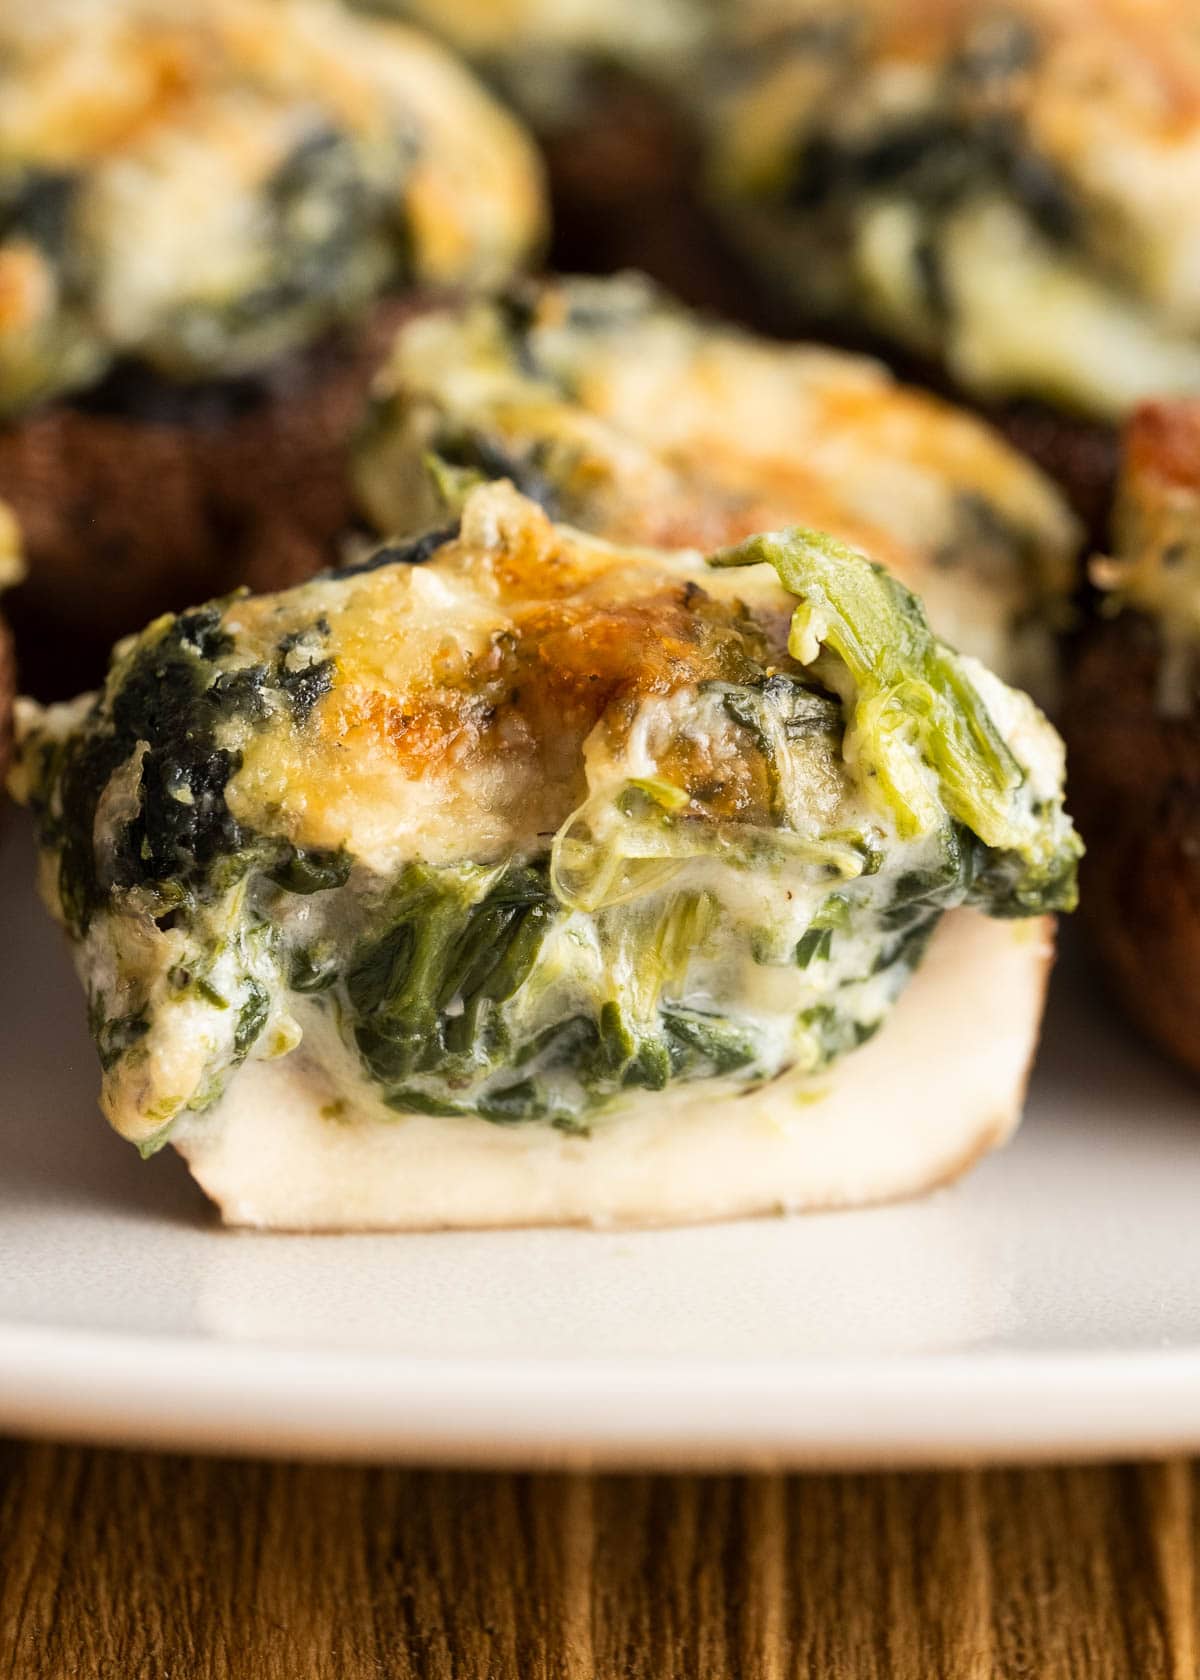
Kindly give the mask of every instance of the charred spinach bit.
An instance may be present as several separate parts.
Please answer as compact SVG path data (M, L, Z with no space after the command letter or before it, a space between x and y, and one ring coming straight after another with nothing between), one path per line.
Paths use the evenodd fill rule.
M225 789L242 764L240 752L218 745L218 729L236 716L259 722L272 713L271 694L282 695L294 719L301 725L332 682L332 662L325 659L296 672L286 668L290 647L280 650L274 664L220 670L212 663L234 651L234 642L224 626L220 602L180 615L142 641L110 675L110 697L98 699L79 731L47 763L47 775L58 778L61 818L41 824L44 845L61 836L59 884L65 918L71 931L81 936L112 889L152 888L158 897L160 926L169 926L257 866L290 892L312 892L343 884L351 864L347 853L302 853L288 844L252 834L235 820L226 802ZM93 827L100 801L112 777L123 769L132 777L137 809L116 832L106 881L99 879Z
M526 1079L501 1087L493 1088L480 1098L477 1105L479 1116L498 1124L510 1124L527 1120L549 1118L551 1111L551 1104L532 1079Z
M777 673L758 682L724 689L722 697L724 706L731 718L757 736L763 753L769 754L771 749L763 728L763 710L768 707L777 715L787 740L792 741L820 734L835 734L841 729L841 711L838 701L812 681L803 682L789 675Z
M224 626L220 604L215 602L180 614L175 621L175 629L181 642L189 644L202 659L212 661L232 651L234 644L233 639Z
M943 838L941 862L937 867L924 870L909 870L899 875L896 881L892 901L880 918L886 928L904 928L930 907L945 908L971 901L972 888L986 857L986 848L966 826L960 823L951 823L947 828Z
M594 1059L599 1043L599 1033L595 1021L584 1015L574 1015L543 1029L519 1048L513 1058L513 1066L522 1066L535 1061L543 1072L573 1068L590 1063Z
M1078 895L1077 882L1079 849L1071 852L1064 850L1047 858L1039 868L1033 869L1015 851L983 852L977 867L967 902L981 908L990 916L1013 919L1074 909Z
M446 526L430 531L409 542L385 545L363 560L337 569L324 575L346 578L366 574L391 565L419 565L427 563L441 548L457 539L461 529L461 521L456 520Z
M277 285L287 303L300 303L316 296L336 297L362 234L390 216L394 199L394 182L374 184L364 178L360 148L351 136L330 126L316 130L300 142L276 173L267 192L276 227L269 246L276 255L281 273ZM320 205L324 214L313 216L313 205Z
M277 676L277 686L288 698L295 721L302 724L307 720L317 702L332 690L336 662L331 658L294 670L281 666Z
M880 945L870 969L871 975L894 971L898 977L914 971L921 961L940 920L944 906L917 904L911 907L906 919L894 922L892 926L898 930L893 938L884 940Z
M227 718L240 715L254 721L263 721L271 714L266 692L270 685L270 670L266 665L257 664L219 673L213 680L209 693L221 716Z
M109 889L98 879L94 829L97 806L112 776L145 746L138 780L139 808L117 833L111 867L112 884L120 888L169 882L185 892L199 889L214 860L241 851L247 837L226 806L223 789L240 764L240 755L217 746L213 731L225 713L222 698L211 693L207 649L220 646L219 617L200 613L184 615L135 651L112 696L110 716L105 720L101 700L65 750L60 777L63 840L58 877L67 926L81 936Z
M336 663L332 656L321 659L312 658L306 663L292 664L292 655L297 652L303 653L314 641L327 641L330 634L329 621L322 616L308 629L289 632L278 643L274 679L275 686L287 697L293 718L299 724L305 723L317 702L332 689Z
M493 436L477 428L456 427L440 432L433 442L432 449L437 458L448 466L478 477L480 481L509 480L519 492L537 503L552 517L556 517L558 491L544 469L544 451L537 443L518 456Z
M387 1106L401 1113L412 1113L435 1117L457 1117L470 1115L474 1112L469 1106L432 1096L421 1090L413 1088L399 1088L388 1093L384 1099Z

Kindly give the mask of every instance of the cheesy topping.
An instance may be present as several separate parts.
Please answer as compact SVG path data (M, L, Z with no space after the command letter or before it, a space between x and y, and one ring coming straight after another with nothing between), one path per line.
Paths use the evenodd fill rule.
M465 489L483 477L506 476L562 519L616 542L710 548L795 522L825 529L866 550L921 595L941 636L1009 674L1071 585L1077 530L1064 502L1047 480L980 421L919 390L900 385L876 362L811 346L773 343L695 316L634 275L608 280L564 279L417 318L400 331L356 450L357 478L364 506L379 529L403 536L445 519Z
M731 17L706 88L713 190L753 249L808 309L866 319L871 326L944 358L961 384L985 394L1032 394L1103 417L1120 416L1142 397L1200 392L1200 22L1194 6L1161 0L934 0L903 6L891 0L748 0Z
M73 939L104 1075L103 1106L117 1128L149 1149L177 1122L220 1125L223 1096L244 1060L292 1055L336 1124L417 1112L588 1131L631 1094L707 1079L750 1089L789 1070L817 1071L880 1027L945 909L965 902L1002 917L1072 905L1077 842L1062 808L1062 744L1029 700L932 637L916 599L885 572L832 538L792 529L711 556L613 546L556 525L505 484L481 487L466 501L461 526L272 597L240 597L158 622L118 649L103 693L47 712L22 704L14 788L38 819L45 893Z
M517 267L541 231L541 177L531 147L510 117L441 48L404 26L353 16L330 0L127 0L41 0L0 14L0 412L88 383L118 357L135 357L179 379L255 369L396 284L493 283Z

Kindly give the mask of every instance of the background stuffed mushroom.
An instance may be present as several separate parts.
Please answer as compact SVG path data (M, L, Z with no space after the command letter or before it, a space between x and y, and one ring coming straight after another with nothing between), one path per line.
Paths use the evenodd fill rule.
M0 415L0 486L25 528L32 576L18 603L18 621L103 642L159 609L249 578L265 584L326 562L328 544L348 518L341 443L387 329L430 288L495 283L524 263L544 232L540 163L515 121L438 45L402 25L352 15L328 0L216 0L199 10L168 0L52 0L0 18Z
M1105 612L1081 639L1064 726L1070 747L1072 803L1088 844L1083 899L1085 914L1116 990L1140 1026L1175 1058L1200 1074L1200 407L1200 403L1146 405L1128 428L1114 535L1117 559L1094 564L1095 577L1107 593Z
M1200 33L1194 9L1166 0L1011 0L983 5L954 0L916 7L885 0L746 0L715 49L698 118L708 131L708 185L718 214L771 290L801 315L896 345L1003 415L1017 441L1065 478L1100 541L1117 458L1112 427L1142 398L1200 392L1200 292L1191 255L1200 228L1194 166L1200 129Z
M687 96L721 20L735 11L737 0L495 0L357 0L366 10L409 18L428 27L469 58L528 121L543 150L554 211L553 256L558 268L606 272L634 265L675 288L687 301L736 313L749 307L757 320L765 310L746 285L742 267L721 238L702 197L700 144Z
M409 537L446 522L464 493L479 480L507 477L561 520L614 542L708 550L793 523L813 524L867 550L922 596L939 633L1004 675L1047 693L1053 682L1052 632L1074 583L1079 528L1054 486L978 417L896 379L878 362L809 344L781 344L687 309L637 274L605 278L557 277L428 312L402 326L373 387L373 404L356 441L355 478L367 517L384 533Z

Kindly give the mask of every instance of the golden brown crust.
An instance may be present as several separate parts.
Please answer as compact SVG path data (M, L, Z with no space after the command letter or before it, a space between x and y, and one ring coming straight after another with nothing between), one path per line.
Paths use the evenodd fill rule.
M75 693L102 670L104 653L114 640L158 614L246 584L257 591L286 587L339 560L337 541L353 522L353 504L346 472L346 443L364 402L371 373L401 320L420 304L404 301L380 305L352 340L324 350L265 386L247 410L211 422L199 401L194 416L99 412L63 403L0 431L0 494L10 504L22 530L29 579L12 596L12 616L32 689L42 694Z
M1083 912L1115 987L1133 1018L1152 1039L1187 1067L1200 1074L1200 715L1164 716L1158 703L1161 641L1152 621L1128 612L1116 621L1090 630L1076 663L1063 724L1069 750L1071 807L1088 846L1080 887Z
M1139 407L1125 432L1124 453L1127 475L1125 490L1143 501L1176 486L1200 496L1200 405L1199 401L1147 402Z

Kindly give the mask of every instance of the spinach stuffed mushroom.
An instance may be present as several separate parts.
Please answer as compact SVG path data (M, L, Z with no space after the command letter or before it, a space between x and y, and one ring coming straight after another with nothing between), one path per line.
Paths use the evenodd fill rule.
M1192 257L1200 234L1200 25L1192 9L1163 0L941 0L915 7L890 0L795 0L756 9L753 0L740 16L745 57L720 104L713 163L714 186L780 256L779 277L822 311L850 311L917 347L942 354L963 386L987 394L1032 394L1109 420L1123 416L1142 396L1200 391L1200 273Z
M378 300L446 285L494 284L520 265L541 234L541 177L531 145L501 107L435 43L401 25L354 16L328 0L215 0L200 8L176 0L51 0L7 9L0 21L0 450L0 486L28 530L32 596L60 622L129 628L165 599L181 604L254 564L263 520L296 492L290 537L318 551L347 512L337 445L365 376L361 346ZM193 533L191 575L156 577L161 528ZM83 576L85 550L107 576Z
M553 252L557 267L606 272L633 265L652 273L694 303L735 311L747 298L743 272L720 238L704 203L697 138L687 98L723 16L735 14L738 0L360 0L367 9L414 19L466 55L530 123L545 156L553 206Z
M948 1177L1014 1126L1040 1009L1052 911L1072 906L1078 844L1062 805L1062 744L1030 700L932 636L915 596L852 548L796 527L713 554L616 546L556 525L506 483L475 489L457 526L280 594L237 597L157 622L118 649L102 693L45 712L23 703L15 790L35 811L47 899L71 936L103 1070L102 1105L116 1128L148 1152L170 1140L232 1221L316 1228L696 1217L880 1199Z
M1100 427L1118 422L1141 398L1200 393L1200 22L1194 7L1163 0L942 0L914 6L898 0L750 0L733 14L705 86L702 119L710 129L709 183L727 224L767 277L806 315L863 328L943 364L960 388L990 403L1034 398L1073 422L1017 412L1018 436L1070 474L1081 503L1100 515L1116 458Z
M1086 876L1088 921L1118 992L1141 1027L1181 1063L1200 1073L1200 402L1145 405L1126 431L1114 533L1115 558L1094 563L1094 577L1103 590L1103 613L1083 637L1072 677L1065 723L1072 749L1072 786L1089 849Z
M689 312L636 275L605 280L570 278L520 286L501 297L436 310L403 326L373 387L374 403L356 445L356 479L366 512L380 531L405 536L446 518L465 488L485 477L509 477L561 520L618 542L711 549L792 522L818 526L866 549L921 595L938 633L1003 673L1044 682L1052 660L1050 627L1074 581L1077 525L1052 484L975 417L896 380L877 362L813 346L772 343Z

